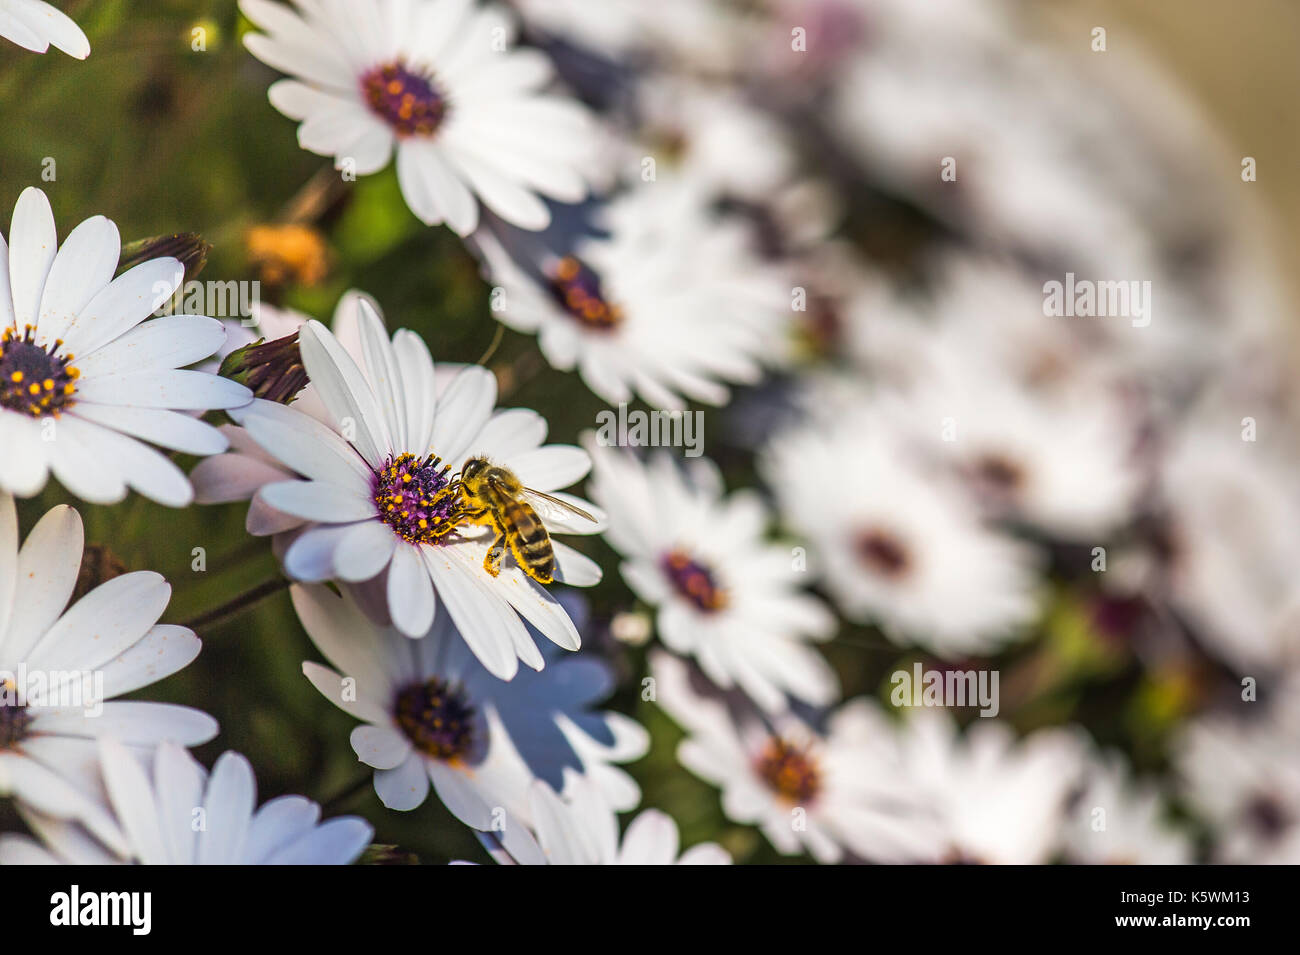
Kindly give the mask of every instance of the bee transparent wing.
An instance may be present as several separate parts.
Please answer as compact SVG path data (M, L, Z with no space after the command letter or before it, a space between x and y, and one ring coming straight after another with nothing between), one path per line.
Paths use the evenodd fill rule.
M540 518L544 521L564 522L575 516L594 523L599 523L598 519L583 509L551 495L529 488L523 488L521 498L531 505Z

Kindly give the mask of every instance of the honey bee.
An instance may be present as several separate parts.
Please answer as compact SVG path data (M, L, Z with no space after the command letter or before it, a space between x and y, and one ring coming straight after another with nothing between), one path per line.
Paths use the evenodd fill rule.
M480 456L467 460L460 471L459 482L463 501L462 514L466 522L494 527L497 535L484 560L484 569L492 576L498 576L507 547L522 570L539 584L550 584L554 578L555 561L549 533L542 520L543 516L559 520L575 515L595 523L597 519L584 510L545 493L525 487L512 472Z

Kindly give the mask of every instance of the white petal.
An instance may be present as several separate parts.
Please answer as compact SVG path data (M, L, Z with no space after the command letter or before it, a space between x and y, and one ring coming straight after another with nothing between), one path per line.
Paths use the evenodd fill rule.
M107 581L85 595L64 614L35 646L27 661L31 668L54 670L84 670L96 668L116 657L141 638L157 621L169 601L171 589L162 576L153 572L141 571L122 575Z
M20 332L28 325L35 326L46 281L57 252L57 234L52 211L48 199L40 189L28 187L21 193L13 211L9 236L9 271L16 327Z
M237 753L227 752L217 760L209 780L204 804L206 829L200 832L196 864L205 865L234 864L241 858L256 803L256 784L251 767L246 758Z
M100 215L80 223L66 238L49 271L40 305L37 329L46 342L65 338L67 330L75 316L99 291L110 283L117 267L120 253L120 239L117 227L109 220Z
M80 310L64 332L67 350L77 355L90 354L129 331L152 314L165 302L169 300L183 279L185 269L177 260L165 257L144 262L119 276L101 290Z
M338 707L358 719L373 723L382 723L389 718L388 714L372 697L359 694L353 699L343 677L336 672L311 661L303 663L303 673L319 692Z
M434 590L430 575L420 554L421 547L405 544L395 548L389 569L387 587L388 607L394 623L398 630L410 637L423 637L432 626L435 612Z
M532 641L518 616L505 601L476 579L474 569L465 567L461 561L444 553L450 548L424 548L424 556L442 603L469 647L487 670L502 680L511 680L518 669L518 657L514 647L517 640Z
M74 412L77 417L166 448L194 455L215 455L227 450L228 442L220 430L196 418L178 412L165 409L101 405L82 401L75 406Z
M16 579L22 582L20 597L15 603L0 645L0 658L13 663L27 659L36 641L47 632L63 611L73 592L79 572L84 540L83 526L79 514L68 505L60 505L47 512L28 535L16 560ZM0 539L0 574L13 569L14 565L6 555L9 545ZM7 607L5 584L0 582L0 610ZM4 512L0 512L0 524L4 523ZM13 515L11 505L6 513Z
M367 521L356 524L340 542L334 553L334 572L339 579L350 582L360 582L374 578L388 565L400 540L390 527L378 521Z
M43 488L48 478L49 458L47 444L43 439L45 432L42 423L25 415L0 410L0 447L6 448L6 453L0 456L0 489L5 489L23 497L32 496Z
M367 765L382 770L392 769L400 766L413 751L410 741L400 733L389 727L370 725L362 725L354 728L350 736L350 742L358 758Z
M256 400L246 408L236 410L232 416L244 426L248 433L267 452L305 478L347 486L368 487L373 478L373 473L355 450L331 429L307 415L288 407L271 402Z
M395 769L375 771L374 788L381 801L387 808L400 811L408 811L416 808L424 802L430 785L429 775L421 758L413 753L405 762Z
M314 320L307 323L300 332L300 349L305 367L314 386L333 419L333 423L344 433L355 434L354 443L371 468L380 468L394 447L373 392L354 360L324 326Z
M345 487L318 481L285 481L263 486L258 493L265 502L275 509L307 520L330 524L342 524L376 519L376 504L356 487Z
M152 865L166 864L170 861L167 844L160 826L160 812L144 768L133 753L125 746L113 739L102 739L100 743L101 762L106 789L113 806L132 847L134 857L143 864Z
M472 443L491 415L497 394L496 377L485 368L470 365L459 372L439 399L433 434L433 446L437 453L455 466L463 461L468 454L475 454L479 451Z
M108 375L91 379L77 384L77 394L82 400L109 405L128 405L179 410L213 410L237 408L250 402L253 395L242 384L204 372L184 370L166 370Z
M226 341L226 332L221 322L211 318L193 315L173 315L147 320L89 354L79 354L75 362L84 380L108 374L130 374L147 370L165 370L181 368L203 360L217 352Z

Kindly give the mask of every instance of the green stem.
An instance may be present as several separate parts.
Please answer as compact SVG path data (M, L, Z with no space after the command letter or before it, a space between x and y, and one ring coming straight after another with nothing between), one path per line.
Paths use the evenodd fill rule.
M200 629L213 626L235 616L269 596L288 587L291 582L286 578L281 577L263 583L221 605L186 622L183 626L196 631Z

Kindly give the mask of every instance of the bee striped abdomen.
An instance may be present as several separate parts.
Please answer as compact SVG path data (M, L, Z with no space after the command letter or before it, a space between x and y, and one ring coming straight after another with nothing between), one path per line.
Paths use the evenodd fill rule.
M533 578L544 584L552 582L554 574L554 555L548 531L531 506L521 501L512 500L505 503L503 510L504 526L507 530L507 542L518 564Z

